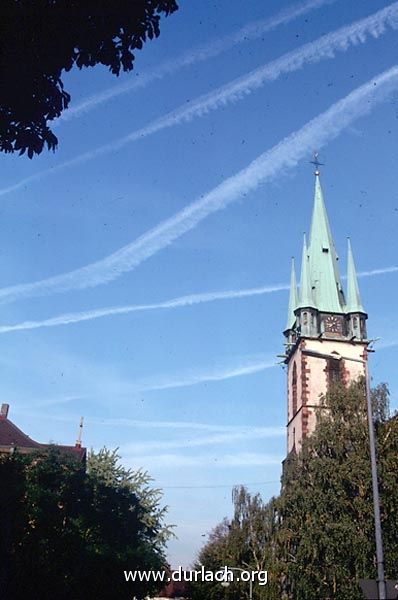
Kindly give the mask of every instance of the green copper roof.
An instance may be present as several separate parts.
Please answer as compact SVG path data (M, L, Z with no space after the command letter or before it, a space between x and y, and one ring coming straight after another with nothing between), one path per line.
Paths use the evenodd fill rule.
M308 252L309 258L309 277L312 296L315 303L315 307L322 312L345 313L345 300L338 268L338 259L334 245L322 193L319 177L319 173L316 173L315 182L315 194Z
M297 308L307 308L312 307L316 308L312 292L311 284L310 271L309 272L310 266L308 250L306 241L306 237L304 234L303 245L300 286L300 292L299 303Z
M348 238L348 247L347 270L347 298L346 313L356 313L358 312L365 313L361 300L359 290L356 271L353 256L350 240Z
M315 194L309 244L308 246L304 235L301 271L300 291L298 295L295 272L294 261L292 263L288 317L285 332L294 327L296 317L294 313L297 309L314 308L321 312L346 314L355 313L362 313L366 316L361 300L353 256L350 242L348 239L347 281L347 303L345 299L339 272L338 260L324 203L318 169L315 173Z
M289 301L287 321L285 331L292 329L295 323L296 319L294 312L298 305L298 299L296 278L295 269L295 265L294 258L292 258L291 270L290 289Z

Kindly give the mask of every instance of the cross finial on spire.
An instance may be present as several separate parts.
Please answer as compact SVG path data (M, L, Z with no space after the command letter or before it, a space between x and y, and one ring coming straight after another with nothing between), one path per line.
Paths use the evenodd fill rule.
M324 163L319 162L318 157L319 157L319 153L318 151L314 151L313 156L313 160L310 161L311 164L315 165L315 173L314 171L315 176L319 176L320 174L320 172L319 167L324 165Z

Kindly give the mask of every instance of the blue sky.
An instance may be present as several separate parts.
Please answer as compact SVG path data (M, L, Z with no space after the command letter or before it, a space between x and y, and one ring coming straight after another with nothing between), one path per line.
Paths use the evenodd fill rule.
M396 244L398 217L397 135L398 131L398 3L312 0L305 3L248 1L228 0L193 2L181 1L180 11L161 23L161 36L138 53L134 72L116 79L103 68L67 73L64 83L72 96L71 109L56 125L60 149L31 160L24 157L2 155L1 210L1 400L11 404L10 418L35 440L74 443L80 416L85 416L84 442L87 447L119 447L126 466L147 468L163 491L179 539L170 543L171 564L188 566L213 526L231 511L231 486L242 483L268 497L278 492L282 458L285 452L286 390L285 373L275 356L282 351L291 255L300 255L302 232L309 229L313 194L311 151L319 148L323 160L322 185L343 274L346 266L346 236L351 236L358 271L368 273L359 280L371 336L380 337L370 365L374 382L389 382L393 408L398 406L398 383L395 365L398 334L395 312L398 271Z

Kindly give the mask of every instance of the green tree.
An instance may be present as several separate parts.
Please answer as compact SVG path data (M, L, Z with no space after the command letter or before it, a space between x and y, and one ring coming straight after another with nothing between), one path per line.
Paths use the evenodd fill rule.
M252 495L244 486L236 486L233 491L232 497L234 508L234 514L231 520L225 520L212 531L206 544L200 552L195 566L196 570L202 565L208 570L215 572L227 566L239 568L250 571L273 571L274 540L276 519L274 498L265 503L259 494ZM214 600L241 600L248 597L249 583L235 581L225 588L219 583L198 582L192 585L192 596L194 600L198 600L205 597ZM279 591L273 582L264 586L254 580L253 585L253 599L279 599Z
M159 536L161 525L149 526L148 508L143 505L138 496L126 486L107 483L93 474L87 474L83 466L53 450L49 454L24 456L16 454L0 459L0 476L4 487L8 492L0 497L1 557L1 597L19 600L28 597L34 600L85 600L89 598L104 600L143 598L154 590L154 585L146 583L125 583L124 570L161 569L165 564L164 545Z
M106 65L113 74L132 70L135 57L134 52L142 48L146 40L159 36L160 14L168 15L178 9L176 0L73 0L2 0L0 7L0 151L26 153L31 158L42 151L45 144L52 151L57 147L57 138L48 126L48 122L59 116L69 106L70 96L64 88L62 74L74 67L92 67L98 64Z
M160 544L166 543L173 535L174 526L166 525L164 521L169 507L161 505L162 495L162 490L158 488L154 488L151 484L153 480L149 473L141 469L134 470L125 468L120 461L121 458L118 452L118 448L111 450L104 447L97 452L91 450L88 456L87 463L87 472L96 480L103 483L108 486L124 488L128 490L136 496L145 510L143 517L147 526L152 528L156 533Z
M215 527L209 535L208 541L199 553L198 557L194 565L194 569L198 570L203 566L206 570L215 573L227 565L231 566L235 566L235 549L240 545L234 547L231 541L231 524L229 520L225 519ZM201 600L206 597L209 600L239 600L239 590L236 590L235 584L224 589L219 582L204 582L199 579L197 582L193 582L190 586L190 595L193 600Z
M278 517L280 522L278 529L278 553L282 586L281 595L296 600L319 600L328 598L347 600L363 598L358 586L359 578L376 578L373 509L364 381L360 381L347 388L337 385L323 401L328 410L319 410L316 430L304 443L301 453L289 456L285 463L281 495L277 502ZM396 515L398 511L398 497L396 485L398 470L397 446L398 436L397 419L388 419L388 389L382 384L372 393L378 441L379 475L387 577L396 577L395 567L398 562Z
M263 587L253 585L253 598L268 600L359 600L363 597L358 584L360 578L376 578L373 506L364 380L348 387L335 386L322 401L322 408L318 410L316 431L304 441L300 454L291 453L284 463L281 494L265 503L259 495L252 495L242 486L233 491L234 515L231 520L225 520L215 528L199 554L196 568L203 564L207 569L215 571L226 565L268 571L268 584ZM389 388L382 383L372 391L373 415L377 440L378 467L386 578L396 579L398 559L398 492L396 483L398 478L398 416L389 416ZM218 584L200 583L192 586L192 597L196 600L206 597L212 600L241 600L247 594L240 583L225 589Z

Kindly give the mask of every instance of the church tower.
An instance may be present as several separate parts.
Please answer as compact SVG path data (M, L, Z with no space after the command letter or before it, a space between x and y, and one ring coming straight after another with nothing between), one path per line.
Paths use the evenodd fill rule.
M345 386L366 373L363 360L367 360L367 341L366 324L367 315L362 305L350 240L348 241L346 297L340 278L338 258L333 241L322 193L318 164L315 162L315 195L309 239L304 238L302 254L300 284L299 291L297 287L294 261L292 259L290 293L287 324L284 333L285 339L288 386L287 453L300 450L302 440L314 430L316 422L315 408L319 405L320 397L326 393L334 381L341 381Z

